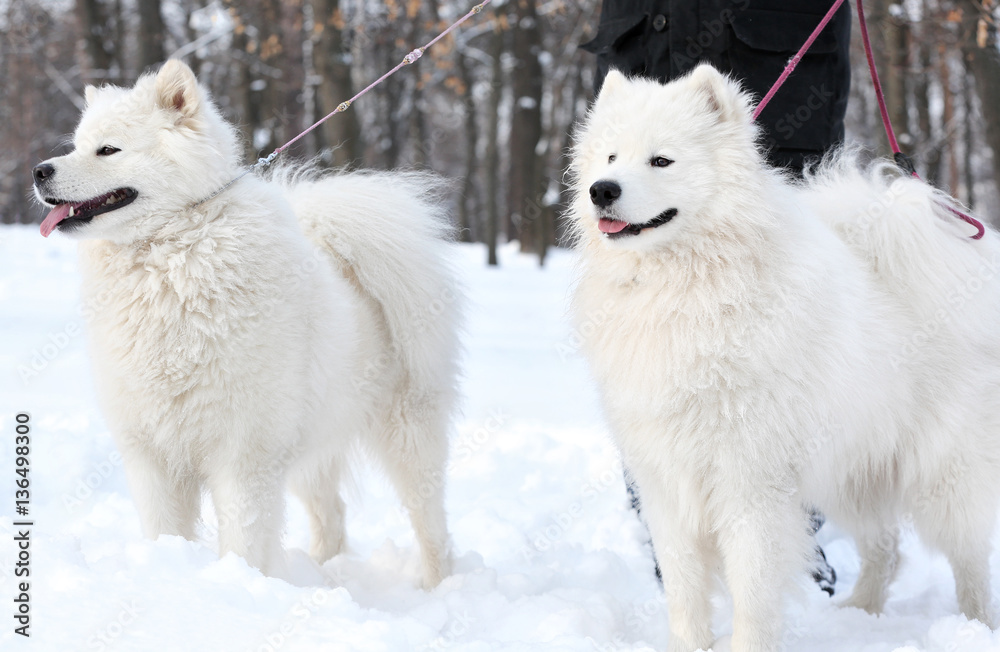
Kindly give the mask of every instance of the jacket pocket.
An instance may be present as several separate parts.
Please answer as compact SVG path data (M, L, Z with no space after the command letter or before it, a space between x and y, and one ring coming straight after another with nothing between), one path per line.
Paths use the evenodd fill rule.
M845 43L840 42L849 32L850 14L839 11L801 60L793 73L761 114L760 122L767 132L768 145L786 149L823 151L842 137L842 116L849 87L849 70L846 51L840 52ZM805 11L782 11L752 8L737 12L731 24L730 69L759 100L780 76L789 60L802 47L831 4L823 2L817 13L811 13L808 6ZM816 6L822 3L803 3Z
M640 37L642 33L642 27L646 19L645 13L622 18L609 20L601 23L594 39L580 46L584 50L596 54L611 54L621 50L623 45L632 39Z
M748 9L735 14L732 25L737 41L748 48L765 52L793 54L803 45L822 19L823 13L817 14L803 12L779 11L756 9ZM819 35L806 54L830 53L836 50L837 38L830 24Z

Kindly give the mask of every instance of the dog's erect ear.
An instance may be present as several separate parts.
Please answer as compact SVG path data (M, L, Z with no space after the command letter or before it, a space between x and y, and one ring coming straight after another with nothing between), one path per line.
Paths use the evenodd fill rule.
M627 77L617 70L612 69L606 75L599 94L599 98L605 98L618 92L627 84Z
M161 108L179 113L181 119L189 119L195 117L198 111L200 101L197 81L192 70L180 60L170 59L162 67L156 76L154 86L156 104Z
M96 97L98 90L95 86L87 84L84 90L84 96L85 102L87 106L91 105Z
M716 114L721 121L744 121L749 119L749 103L739 84L721 73L709 64L702 64L692 71L688 79L689 83L700 92L707 103L709 111Z

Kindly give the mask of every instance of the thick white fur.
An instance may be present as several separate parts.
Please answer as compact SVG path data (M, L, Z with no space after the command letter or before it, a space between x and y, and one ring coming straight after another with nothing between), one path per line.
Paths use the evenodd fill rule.
M157 75L142 77L133 89L89 89L87 107L75 136L76 152L48 161L56 169L42 196L81 201L125 185L140 192L134 204L100 216L71 234L81 236L81 263L94 364L105 415L118 443L145 534L194 536L202 488L210 490L219 520L220 553L234 551L265 572L280 573L284 485L288 484L307 506L312 526L312 555L321 562L341 552L344 542L344 505L338 492L343 466L357 440L384 466L409 512L421 548L424 586L435 586L449 571L449 546L443 503L448 424L455 400L459 288L445 260L446 222L433 197L440 184L432 176L409 173L295 174L286 169L270 181L250 175L219 196L193 209L187 206L213 192L238 172L237 138L185 64L169 60ZM107 143L122 151L100 158L94 152Z
M897 530L909 520L926 543L946 554L955 573L959 609L993 627L988 561L1000 480L1000 239L990 228L983 239L937 203L948 200L917 179L903 178L884 163L863 171L851 153L837 155L803 183L794 183L766 167L758 149L747 96L732 82L707 65L666 86L612 73L579 134L573 165L576 198L572 209L582 260L574 310L581 323L609 313L591 328L585 346L612 428L639 488L664 578L670 619L670 652L686 652L711 646L710 577L720 569L734 599L734 651L759 652L778 649L783 595L803 568L811 550L803 505L815 505L855 535L863 566L849 604L879 613L897 567ZM587 191L599 180L617 181L623 191L604 216L642 224L672 207L679 212L670 223L613 241L597 230L598 212ZM666 168L649 165L656 155L675 160Z

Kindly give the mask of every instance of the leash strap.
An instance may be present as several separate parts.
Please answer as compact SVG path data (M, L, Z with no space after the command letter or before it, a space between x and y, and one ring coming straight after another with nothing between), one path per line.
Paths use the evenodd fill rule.
M880 79L876 68L866 22L862 0L856 0L861 35L864 46L867 61L883 123L890 146L893 150L894 156L901 153L890 119ZM915 171L910 171L915 175Z
M797 66L799 62L831 20L838 9L843 4L844 0L836 0L830 9L799 50L789 61L782 73L756 107L752 118L755 122L760 114Z
M864 48L883 123L895 162L905 172L915 178L920 179L911 158L901 151L891 123L882 87L875 64L863 6L863 0L855 0ZM823 18L797 53L791 58L780 76L754 110L753 118L754 122L776 93L789 77L805 54L845 0L836 0ZM985 235L985 228L982 222L949 204L939 201L938 203L954 215L977 229L977 234L970 238L977 240Z
M259 158L255 164L245 169L238 175L210 195L189 206L194 208L218 196L245 176L253 171L269 166L278 156L299 140L336 114L346 111L357 100L390 77L403 67L414 63L420 59L426 50L434 45L473 16L480 13L493 0L484 0L460 18L422 47L418 47L406 55L400 63L363 89L353 97L339 104L334 110L276 149L265 158Z
M484 0L422 47L416 48L404 57L400 63L373 82L350 99L338 105L336 109L319 120L302 132L275 150L269 158L280 154L297 141L315 129L331 117L348 109L354 102L394 74L403 67L414 63L421 58L424 52L461 25L474 15L480 13L485 6L493 0Z
M893 151L894 159L898 166L915 178L920 179L910 158L901 151L892 126L880 80L874 60L863 7L863 0L856 0L857 10L862 38L868 65L880 110L881 116L890 146ZM977 229L977 234L970 237L975 240L981 239L985 233L985 228L982 222L949 204L939 201L938 203L954 215Z

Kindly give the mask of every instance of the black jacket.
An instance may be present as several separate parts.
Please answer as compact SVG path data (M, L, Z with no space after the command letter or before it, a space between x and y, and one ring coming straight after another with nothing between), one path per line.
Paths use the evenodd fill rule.
M761 99L780 75L790 57L795 54L831 6L834 0L604 0L597 36L582 48L597 55L596 91L611 67L628 74L645 76L666 81L684 74L702 62L708 62L741 80L747 89ZM844 4L758 119L767 134L765 143L771 163L800 171L806 159L815 158L844 138L843 124L850 83L849 48L851 19L849 3Z

